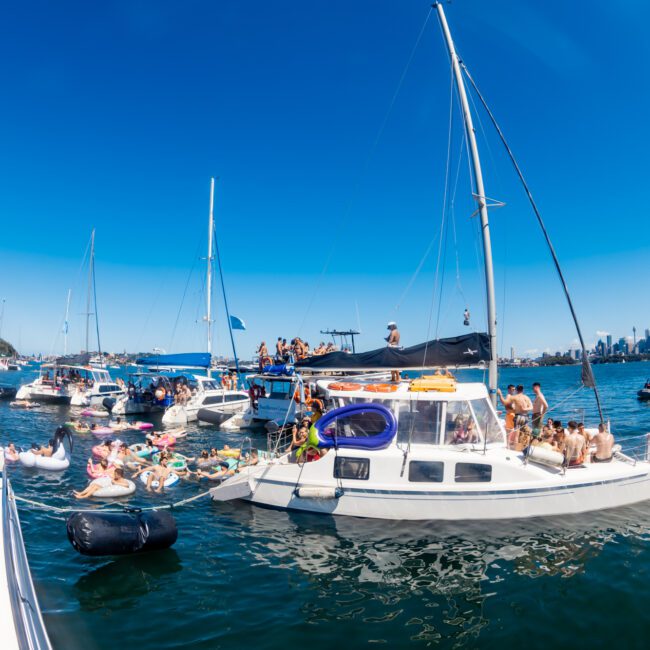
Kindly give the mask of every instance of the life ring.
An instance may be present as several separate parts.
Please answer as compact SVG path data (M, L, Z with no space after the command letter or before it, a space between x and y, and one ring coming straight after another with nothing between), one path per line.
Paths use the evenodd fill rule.
M155 450L154 448L150 447L144 443L136 443L129 446L129 449L136 454L139 458L144 458L151 455ZM94 452L95 447L92 451Z
M370 392L389 393L397 391L399 385L395 384L388 384L382 383L384 384L370 384L365 386L363 390Z
M178 454L174 453L171 458L168 462L168 468L175 470L179 470L181 471L187 469L187 463L186 459L182 456ZM151 457L153 464L157 465L161 463L160 462L161 452L156 452Z
M176 484L180 480L178 475L172 471L165 480L164 487L170 487ZM151 470L147 470L140 475L140 479L142 483L146 485L149 475L152 473ZM151 487L155 488L159 488L159 481L154 479L151 484Z
M361 389L361 384L349 382L336 382L328 384L328 390L343 391L356 391Z
M317 407L320 412L322 413L324 409L324 406L323 401L318 398L315 398L311 400L311 404L310 404L312 408Z
M310 390L308 386L304 386L303 391L304 399L304 403L308 406L312 403ZM301 397L300 390L301 389L297 388L294 394L294 399L296 403L301 404Z
M128 496L132 494L136 491L136 487L134 481L127 480L128 486L116 485L111 482L109 485L106 485L106 481L102 481L102 478L109 478L107 477L101 477L97 479L94 479L91 483L97 484L96 481L99 481L100 485L105 486L94 492L92 496L99 498L113 498L117 497Z

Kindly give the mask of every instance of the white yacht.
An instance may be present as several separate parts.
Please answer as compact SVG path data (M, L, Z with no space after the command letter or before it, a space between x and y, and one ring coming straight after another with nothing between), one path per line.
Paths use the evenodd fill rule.
M437 340L404 349L386 348L358 354L333 353L295 364L298 369L341 371L441 369L435 374L406 381L379 383L373 379L320 380L317 385L326 397L329 410L312 427L306 441L296 450L282 449L282 438L275 440L270 457L259 455L257 463L248 465L210 491L214 500L243 499L259 505L341 515L402 520L469 520L522 518L573 514L623 506L650 499L650 457L647 436L639 436L640 444L632 451L622 452L620 445L614 446L611 456L597 461L590 448L570 457L532 441L524 428L518 432L529 439L509 449L504 428L495 411L498 369L495 289L488 215L488 199L485 191L472 116L465 86L467 77L498 133L524 187L550 251L574 321L583 352L583 385L594 390L601 426L605 424L598 392L573 305L555 251L522 173L494 117L455 50L441 2L434 3L450 56L472 167L473 197L477 204L486 280L487 332ZM488 387L481 383L459 383L442 368L487 363Z
M123 383L119 383L112 379L108 370L104 368L98 368L94 366L87 370L88 379L83 382L76 384L76 391L71 395L70 402L71 406L80 406L84 407L93 406L102 406L104 399L109 398L118 399L126 394L126 390Z
M125 390L113 380L107 370L87 365L55 362L48 364L42 364L38 378L32 382L21 386L16 395L16 400L31 400L42 402L70 404L77 406L90 406L100 405L105 397L118 397L124 394Z
M320 387L337 406L316 422L314 444L329 450L313 462L298 462L295 452L279 453L276 459L247 468L211 491L214 500L239 498L267 506L353 516L392 519L497 519L578 513L630 504L650 498L650 466L646 453L641 461L617 451L609 463L586 462L574 467L564 467L562 454L518 451L507 448L505 432L483 383L458 383L454 392L412 390L412 383L402 381L393 392L370 392L376 384L365 382L343 385L347 390L339 390L340 382L323 381Z
M242 412L249 404L249 397L247 392L240 390L223 389L218 380L212 377L197 375L190 375L187 382L193 395L184 404L173 404L166 409L162 419L164 424L182 424L198 420L198 410L217 411L228 416Z

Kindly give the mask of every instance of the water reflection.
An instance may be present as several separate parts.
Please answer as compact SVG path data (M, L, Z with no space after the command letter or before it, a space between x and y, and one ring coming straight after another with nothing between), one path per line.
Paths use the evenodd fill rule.
M589 564L608 545L630 536L646 542L650 540L650 524L650 508L649 504L592 515L504 522L442 523L393 522L281 512L245 505L214 505L216 515L234 529L247 530L244 555L254 565L299 571L306 578L309 591L303 598L302 613L308 623L323 624L334 621L354 621L363 625L369 639L395 643L407 633L410 640L429 641L447 638L463 645L475 641L489 622L488 612L499 608L486 608L492 598L510 589L516 579L525 582L542 577L564 579L583 573Z
M82 576L74 585L74 590L80 606L85 611L101 610L109 605L111 608L130 609L137 606L141 596L161 588L161 582L182 569L181 561L177 553L172 548L163 551L122 557L101 566Z

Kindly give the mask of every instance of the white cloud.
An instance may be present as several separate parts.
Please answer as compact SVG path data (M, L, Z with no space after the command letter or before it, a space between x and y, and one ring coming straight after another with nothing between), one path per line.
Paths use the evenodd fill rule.
M606 331L597 330L596 333L596 335L600 338L610 335L610 333Z

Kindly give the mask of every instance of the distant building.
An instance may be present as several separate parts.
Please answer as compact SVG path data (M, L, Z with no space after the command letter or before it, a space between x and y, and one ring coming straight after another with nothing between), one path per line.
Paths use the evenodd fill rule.
M613 343L612 335L608 334L606 337L606 353L608 354L612 354L613 352L613 347L612 343Z

